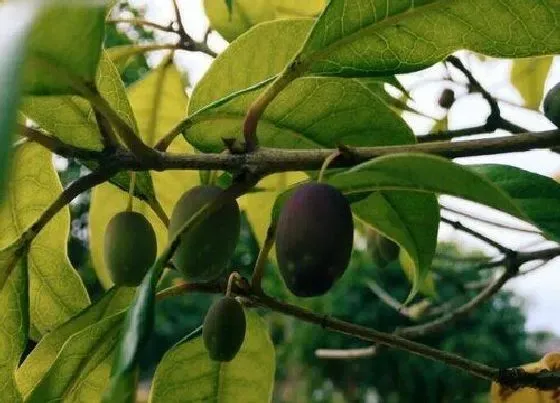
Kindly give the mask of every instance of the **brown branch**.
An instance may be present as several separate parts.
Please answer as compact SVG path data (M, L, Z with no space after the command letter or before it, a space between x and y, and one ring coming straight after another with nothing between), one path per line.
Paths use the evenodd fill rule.
M100 170L95 171L78 179L70 184L47 209L42 214L33 224L33 225L22 234L22 238L27 242L32 240L54 216L57 213L65 206L70 203L73 199L83 192L92 188L93 187L106 181L118 171L118 168L107 166Z
M503 272L495 281L490 284L481 292L465 304L454 310L445 314L434 320L420 325L397 329L395 333L404 337L414 338L423 336L427 334L440 331L456 320L468 314L493 297L511 278L515 277L518 271L518 266L513 264Z
M50 136L35 128L19 125L19 134L27 139L28 141L42 145L45 148L56 154L66 158L76 158L86 160L102 160L106 157L103 152L99 151L91 150L69 145L65 143L56 137Z
M455 229L469 234L493 247L504 254L508 254L513 253L513 250L502 245L498 242L486 236L481 233L466 226L461 223L462 222L452 220L445 217L441 217L441 221L452 226Z
M295 317L301 320L318 325L326 329L375 343L397 348L433 360L443 362L450 366L454 367L467 372L479 378L489 380L493 380L497 378L499 370L488 366L465 358L455 354L439 350L426 345L403 338L397 335L382 332L327 316L318 314L304 308L282 302L268 296L262 295L258 296L253 296L252 300L258 304L284 314Z

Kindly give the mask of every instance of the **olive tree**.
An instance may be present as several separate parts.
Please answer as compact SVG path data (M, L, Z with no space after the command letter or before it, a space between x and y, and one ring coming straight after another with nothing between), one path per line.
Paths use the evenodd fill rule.
M546 391L560 387L560 376L546 360L542 371L498 367L414 340L439 331L491 299L509 280L525 273L524 264L560 256L560 246L548 246L528 252L514 250L470 227L441 215L440 195L449 195L485 205L533 225L531 231L552 242L560 239L560 186L553 179L508 165L492 164L458 164L454 158L551 149L560 146L558 129L534 132L503 117L500 103L465 64L465 55L514 60L514 69L537 71L531 85L513 77L530 108L538 109L554 54L560 53L560 4L557 0L498 2L491 0L358 1L354 0L261 2L210 0L204 2L212 29L232 43L219 55L204 41L192 39L182 22L179 3L173 2L176 19L166 26L138 17L122 18L113 2L96 0L7 1L0 4L0 89L0 297L3 322L0 343L3 401L134 401L138 379L138 359L154 327L155 306L166 298L189 293L226 294L208 310L204 323L167 352L156 369L150 395L151 401L269 401L272 395L275 366L274 346L257 308L270 310L372 344L363 350L318 350L318 357L346 359L373 355L381 348L398 349L492 382L503 397L522 386ZM399 259L411 283L407 298L397 303L411 315L420 315L427 303L442 305L420 323L383 332L313 308L313 303L339 285L349 262L352 246L370 237L372 229L383 241L372 242L380 262ZM416 135L402 115L418 113L402 78L433 66L445 66L468 92L479 94L490 109L482 125L450 131L442 121L428 134ZM448 224L496 248L501 257L478 265L500 272L469 300L458 306L437 300L432 267L440 223ZM93 303L67 256L70 202L91 189L89 249L96 274L106 291ZM250 276L227 268L239 237L241 209L257 237L261 249ZM170 34L165 40L106 48L105 26L115 24L137 25ZM173 56L180 52L201 52L216 59L189 95ZM168 52L159 64L127 88L120 75L136 55L158 50ZM83 165L83 174L64 189L53 166L53 154ZM545 97L545 115L558 126L558 86ZM452 109L457 94L449 87L438 98L442 110ZM285 286L273 296L263 280L279 273ZM171 270L182 274L184 281L163 289L160 279ZM21 362L28 338L38 342ZM378 290L376 298L396 302ZM278 273L271 271L267 261L276 262Z

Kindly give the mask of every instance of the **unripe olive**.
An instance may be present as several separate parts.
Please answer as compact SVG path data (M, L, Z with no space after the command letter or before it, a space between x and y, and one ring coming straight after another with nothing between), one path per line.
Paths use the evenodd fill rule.
M549 90L544 100L543 105L544 113L547 118L555 125L560 128L560 82L553 87Z
M328 184L310 183L298 187L285 203L278 219L276 234L276 251L279 269L287 287L295 296L306 297L323 295L332 287L336 280L342 276L349 262L353 243L353 222L349 203L341 192Z
M231 200L215 211L211 213L199 224L184 232L181 236L180 243L173 256L172 261L176 268L190 281L209 281L218 278L224 271L234 251L239 238L240 230L240 212L236 200ZM198 211L204 206L217 198L223 192L218 186L197 186L184 193L174 207L170 221L169 230L170 241L186 222Z
M454 91L448 88L447 88L442 91L442 92L438 101L439 104L442 108L449 109L451 108L455 101L455 95Z
M399 254L400 247L394 242L388 238L376 231L372 231L369 237L368 243L370 248L373 261L377 267L384 268L390 263L398 258Z
M235 298L226 296L214 303L210 308L204 320L202 333L204 344L212 360L226 362L231 361L239 351L244 341L246 330L246 318L242 306Z
M106 228L104 244L104 258L114 284L121 286L136 286L140 284L147 271L155 261L157 249L156 235L149 221L141 214L137 212L125 211L117 214L111 219Z

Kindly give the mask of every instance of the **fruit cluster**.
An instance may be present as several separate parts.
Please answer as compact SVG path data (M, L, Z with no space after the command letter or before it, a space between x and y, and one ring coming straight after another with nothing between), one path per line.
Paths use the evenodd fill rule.
M278 218L275 235L278 266L287 288L295 295L301 297L310 297L324 295L343 274L348 266L352 250L354 229L352 214L348 201L339 190L329 185L320 183L308 183L296 187L285 203ZM179 244L171 260L175 268L189 281L214 281L222 276L238 242L240 231L240 211L236 200L231 200L207 215L193 229L180 233ZM138 286L156 259L156 238L154 230L146 218L138 212L124 211L114 216L107 226L105 238L105 261L115 284L119 286ZM203 325L203 340L211 359L218 361L231 361L243 345L246 329L246 320L242 305L228 291L227 295L212 305L205 318ZM168 230L169 240L173 239L198 212L218 197L223 190L215 186L197 186L184 193L177 202L172 213ZM394 259L399 250L397 245L379 235L376 239L374 248L384 262Z

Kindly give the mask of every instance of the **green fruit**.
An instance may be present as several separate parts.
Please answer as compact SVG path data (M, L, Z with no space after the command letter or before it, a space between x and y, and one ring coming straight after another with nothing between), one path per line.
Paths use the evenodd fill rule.
M244 341L246 330L246 321L244 312L242 306L235 298L226 296L214 303L210 308L204 320L202 333L204 344L212 360L226 362L231 361L239 351Z
M449 109L451 108L455 101L455 95L454 91L448 88L447 88L442 91L442 92L438 101L439 104L442 108Z
M347 199L335 188L326 184L311 183L299 186L285 203L278 219L276 234L276 251L279 268L287 287L294 295L304 297L323 295L332 287L336 280L342 276L349 262L353 243L353 223L351 211Z
M185 232L181 236L180 243L172 259L173 264L184 276L189 281L208 281L216 279L224 272L237 244L240 233L240 211L236 201L232 200L216 211L207 216L200 224ZM186 222L198 211L204 206L214 200L222 191L218 186L197 186L186 192L178 201L175 206L170 221L169 232L170 241Z
M399 254L400 247L394 242L388 238L376 231L372 230L368 241L370 248L373 261L376 266L382 268L386 267L390 263L398 258Z
M545 115L552 123L558 127L560 127L560 82L548 91L548 92L544 100L543 106Z
M144 276L155 260L157 252L156 235L151 225L143 215L137 212L125 211L117 214L112 218L106 228L104 246L105 261L113 281L117 286L136 286L140 284Z

